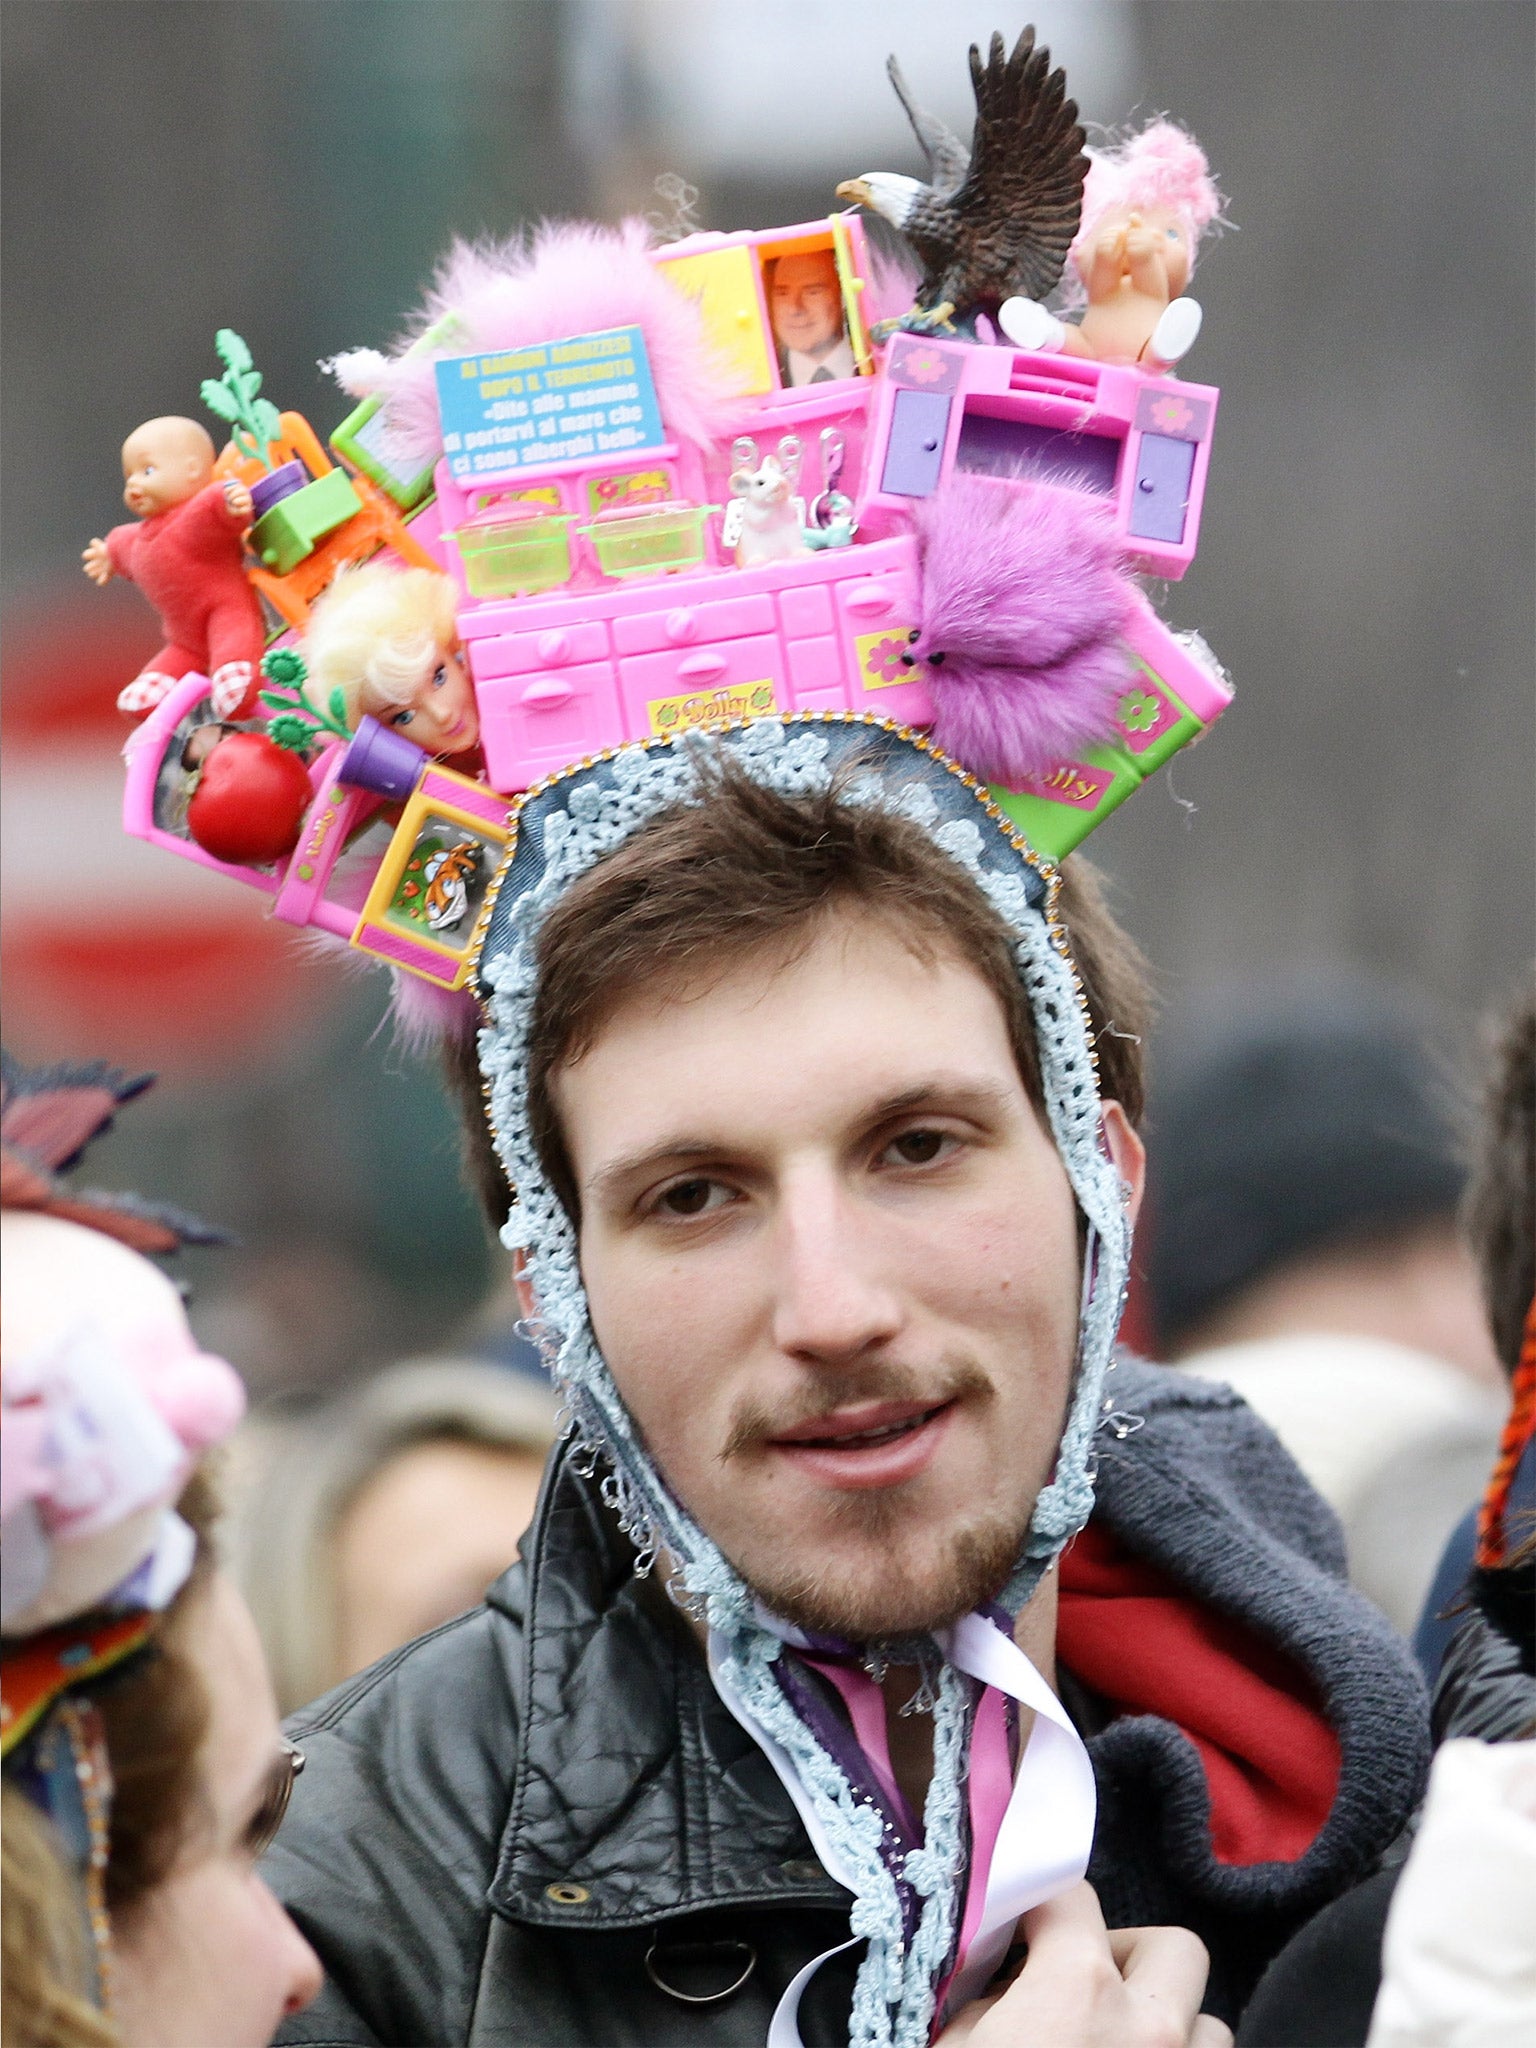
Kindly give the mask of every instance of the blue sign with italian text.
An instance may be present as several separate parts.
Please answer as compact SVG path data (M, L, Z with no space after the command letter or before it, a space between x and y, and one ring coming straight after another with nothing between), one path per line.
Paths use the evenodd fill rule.
M435 364L445 453L451 475L461 483L500 479L532 468L577 467L658 447L665 439L642 330L632 325L539 344L441 359Z

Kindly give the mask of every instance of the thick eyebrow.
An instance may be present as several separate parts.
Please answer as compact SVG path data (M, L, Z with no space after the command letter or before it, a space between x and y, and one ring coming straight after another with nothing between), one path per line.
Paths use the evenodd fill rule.
M969 1116L984 1122L1006 1115L1015 1100L1010 1090L999 1084L970 1077L932 1075L867 1107L856 1121L861 1132L870 1132L910 1114L924 1109ZM630 1183L653 1173L694 1163L715 1163L731 1156L733 1147L724 1141L685 1133L616 1158L597 1169L586 1188L597 1201L610 1200Z

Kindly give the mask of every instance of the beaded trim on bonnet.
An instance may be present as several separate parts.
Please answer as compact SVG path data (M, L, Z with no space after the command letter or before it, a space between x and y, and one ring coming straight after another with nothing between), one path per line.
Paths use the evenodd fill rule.
M542 921L570 884L665 810L704 800L701 767L718 750L761 786L785 796L824 790L845 769L849 802L884 805L917 823L971 876L1016 935L1016 957L1035 1023L1047 1119L1091 1234L1073 1394L1052 1480L1042 1491L1004 1605L1015 1612L1092 1510L1093 1448L1128 1275L1130 1230L1118 1174L1101 1145L1096 1065L1085 1001L1055 912L1058 878L1027 846L981 785L923 739L884 719L814 716L759 718L743 726L630 746L587 761L529 791L516 812L516 835L486 911L480 969L488 1020L478 1042L494 1137L517 1199L502 1242L524 1253L548 1365L565 1395L577 1438L611 1466L603 1488L647 1566L659 1546L677 1561L679 1583L695 1612L727 1642L731 1677L764 1725L793 1757L829 1834L861 1877L851 1930L870 1942L855 1991L850 2040L856 2044L927 2042L938 1979L952 1947L964 1866L962 1811L970 1695L963 1674L944 1664L936 1685L933 1774L924 1819L924 1846L907 1857L902 1875L924 1901L916 1932L905 1942L894 1878L879 1856L880 1817L856 1800L843 1772L790 1707L772 1672L783 1643L758 1620L751 1589L673 1496L647 1454L594 1339L579 1271L576 1232L541 1169L527 1117L526 1050L536 991L536 940Z

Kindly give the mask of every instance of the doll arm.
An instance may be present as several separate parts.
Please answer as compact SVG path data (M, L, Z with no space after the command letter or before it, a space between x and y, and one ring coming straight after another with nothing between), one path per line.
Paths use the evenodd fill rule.
M92 539L82 552L82 561L85 573L96 584L103 587L113 578L114 571L106 541L98 537Z
M188 506L181 530L186 545L194 552L207 558L223 559L229 555L232 543L249 523L252 507L250 488L236 479L225 479L206 486Z
M1084 280L1085 287L1090 304L1100 304L1114 297L1119 285L1125 253L1127 229L1123 221L1106 225L1094 239Z
M1164 232L1150 225L1136 225L1125 232L1125 258L1132 288L1149 297L1166 301L1171 296L1165 259L1167 244Z
M132 568L133 544L140 529L136 522L126 522L110 530L102 542L94 541L86 551L86 572L95 581L104 584L113 574L134 581ZM107 575L99 577L94 570L90 558L99 546Z

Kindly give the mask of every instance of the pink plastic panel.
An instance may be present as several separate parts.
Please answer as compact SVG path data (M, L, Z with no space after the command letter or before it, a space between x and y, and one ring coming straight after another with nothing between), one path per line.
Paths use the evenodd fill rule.
M459 963L448 959L400 934L388 930L376 924L358 927L352 941L362 950L393 961L413 972L444 987L452 987L457 976Z
M1143 599L1138 605L1124 636L1127 645L1172 689L1194 715L1207 725L1219 717L1232 701L1233 691L1216 669L1199 662Z
M704 602L688 601L662 610L650 609L614 619L612 628L615 651L621 655L648 653L675 647L683 649L706 642L773 631L776 621L772 597L767 592L733 591L726 585L717 587L723 593Z
M297 926L316 925L348 937L355 921L355 913L328 903L325 895L337 862L353 829L369 812L379 807L380 800L373 793L332 782L328 770L341 748L328 749L320 795L305 821L304 831L291 858L273 906L273 916Z
M420 793L484 819L498 827L506 825L508 807L505 797L481 784L466 784L466 779L428 766L418 786Z
M774 633L707 643L701 648L635 656L621 665L619 686L626 736L635 739L790 708L783 644Z
M624 738L613 665L606 662L489 679L475 688L481 716L481 738L490 782L497 791L513 793L583 757L621 743ZM470 644L471 668L477 668L479 643Z
M476 679L528 674L536 671L602 660L610 653L609 631L604 622L573 619L557 627L496 633L481 631L471 641ZM461 626L476 616L471 613Z
M127 764L123 816L125 832L213 871L272 895L279 889L287 862L278 862L272 871L217 860L188 837L156 822L157 791L163 808L168 782L162 782L162 767L170 780L178 773L167 757L184 745L190 717L209 695L209 679L194 672L187 674L131 735L126 748ZM323 758L310 773L317 790L325 779ZM208 723L217 719L209 706Z

